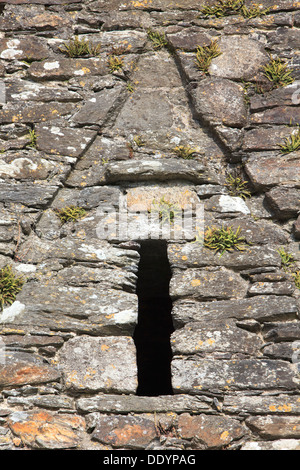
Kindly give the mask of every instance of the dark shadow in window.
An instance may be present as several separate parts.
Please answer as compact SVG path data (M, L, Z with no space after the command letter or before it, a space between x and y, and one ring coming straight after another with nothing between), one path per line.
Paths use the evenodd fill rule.
M134 339L137 351L138 382L137 395L148 396L169 395L173 394L171 379L171 363L172 355L170 343L170 335L174 331L171 314L172 302L169 293L169 285L171 277L171 271L167 255L167 242L162 240L148 240L141 243L137 288L137 292L139 304L138 323L135 330Z

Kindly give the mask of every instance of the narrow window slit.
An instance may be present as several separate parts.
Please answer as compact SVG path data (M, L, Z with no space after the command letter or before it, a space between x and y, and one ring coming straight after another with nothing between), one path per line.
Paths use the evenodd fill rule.
M171 314L172 302L169 293L169 285L171 277L171 271L167 255L167 242L162 240L149 240L141 242L140 257L137 286L138 304L139 302L138 323L134 333L134 337L137 353L138 382L137 395L144 396L173 395L171 379L171 363L172 355L170 343L170 335L174 331Z

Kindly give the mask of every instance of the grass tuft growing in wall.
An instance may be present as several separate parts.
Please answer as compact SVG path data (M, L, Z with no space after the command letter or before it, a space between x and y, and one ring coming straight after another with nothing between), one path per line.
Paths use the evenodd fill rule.
M262 9L260 5L254 3L249 9L245 4L245 0L216 0L215 4L211 6L205 6L201 9L201 13L207 17L212 16L219 18L225 17L227 16L240 14L245 18L249 19L258 17L262 16L266 14L270 11L270 8Z
M94 45L84 38L80 39L76 35L75 38L70 40L70 41L64 44L58 49L63 53L69 57L73 58L97 56L100 52L100 45Z
M231 226L227 227L223 226L220 228L212 226L214 227L210 227L205 231L203 241L204 246L209 249L214 251L215 253L220 252L220 257L227 251L232 252L233 250L244 251L245 249L245 238L241 234L241 230L239 226L235 232Z
M287 154L296 151L300 149L300 125L298 125L298 129L297 132L292 133L290 136L286 138L284 143L283 144L279 144L281 149L281 153L283 154Z
M8 265L0 269L0 306L2 310L5 305L11 305L15 300L17 294L21 291L23 286L25 282L24 278L21 276L16 276L13 272L11 266Z
M275 59L271 56L268 64L263 67L263 74L272 84L273 90L280 87L284 87L293 83L295 79L291 76L292 72L288 67L288 65L285 61L280 58Z
M218 45L217 40L212 40L209 46L199 46L197 47L196 56L196 61L195 61L197 68L201 71L206 74L208 74L208 70L213 58L215 58L221 55L222 54L220 50Z
M69 222L71 221L75 221L85 216L86 215L86 211L82 208L77 206L71 205L73 206L69 206L62 209L55 209L55 211L58 216L63 223Z

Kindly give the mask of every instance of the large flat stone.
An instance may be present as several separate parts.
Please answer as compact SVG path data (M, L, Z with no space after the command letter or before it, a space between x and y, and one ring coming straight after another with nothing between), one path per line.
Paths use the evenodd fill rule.
M223 36L218 42L220 50L222 54L218 57L214 58L209 69L210 75L230 79L248 80L252 79L261 71L261 67L269 61L269 57L262 43L247 36L237 35L232 35L228 36Z
M281 220L285 220L296 217L300 210L300 189L296 189L291 187L282 186L271 189L266 195L266 200L269 206L275 217Z
M36 207L38 208L45 207L54 196L58 189L58 186L39 184L17 183L0 183L0 194L1 192L0 200L1 202L10 203L18 203L23 204L26 206Z
M256 296L252 298L207 302L198 302L193 299L177 301L173 304L172 316L175 323L178 327L193 321L204 322L216 320L225 320L229 318L244 319L253 319L260 322L271 321L276 321L289 318L293 319L297 318L298 307L295 299L287 296L278 296L267 295L263 296Z
M299 179L300 161L299 152L294 152L290 154L283 156L274 155L262 157L258 157L254 156L248 160L245 166L246 173L257 190L264 190L279 184L300 187Z
M58 364L63 376L65 385L68 390L86 392L127 393L135 393L137 385L136 355L135 348L132 338L128 337L116 337L110 336L105 338L81 336L70 340L61 348L59 353Z
M269 417L261 416L254 416L247 419L246 423L250 428L261 436L265 438L275 439L276 438L300 438L300 416L293 417L295 416L267 416Z
M194 416L184 413L178 419L178 432L183 439L191 440L196 448L209 449L221 449L226 447L234 440L241 438L246 432L246 428L238 421L234 419L222 416L210 416L202 415Z
M117 395L102 394L97 397L87 398L82 398L78 399L76 405L79 412L88 413L92 413L97 412L119 414L120 413L146 413L191 412L196 410L199 412L211 411L211 406L212 400L206 397L193 397L186 395L173 395L153 397L147 397L131 395Z
M281 259L276 249L268 246L264 247L255 247L244 245L244 251L234 250L231 252L226 252L221 256L217 253L202 246L194 243L191 243L183 245L170 244L168 249L169 257L171 265L175 267L186 268L212 266L222 266L242 270L256 267L269 266L275 266L280 267L281 263Z
M15 411L9 416L8 423L9 427L14 434L20 438L23 444L33 449L40 449L57 450L78 448L82 438L79 431L84 431L85 427L84 418L75 415L65 414L54 414L44 410L40 411Z
M173 269L173 276L170 282L170 294L173 299L177 299L181 297L188 297L205 300L206 299L225 299L241 297L245 291L246 287L244 282L240 276L234 273L230 273L224 270L209 271L198 269L187 269L183 271L178 269Z
M69 58L64 58L57 60L48 60L41 62L35 62L31 64L27 72L29 78L36 80L66 80L75 77L81 78L90 75L104 75L108 73L108 68L104 60L97 58L84 59L80 58L75 59Z
M76 124L83 125L102 125L109 116L112 111L116 109L117 104L121 104L118 101L121 91L123 87L119 86L109 89L105 89L99 92L95 93L93 97L88 100L87 101L78 112L74 115L73 120Z
M64 155L72 157L79 157L83 154L87 147L96 136L96 132L88 130L61 127L57 126L50 126L46 124L37 125L35 130L37 137L37 149L50 154L55 154Z
M229 354L244 353L242 354L256 355L259 353L263 343L256 334L250 333L237 327L234 321L228 319L225 321L212 321L207 323L203 322L192 322L188 324L176 331L171 336L171 346L174 355L213 354L217 354L221 352L225 352Z
M139 161L141 160L133 160L121 162L110 163L106 166L105 179L108 183L113 183L119 181L149 181L154 180L158 181L183 180L194 182L199 184L205 182L214 183L218 183L218 177L215 173L202 163L198 161L187 161L174 158L175 159L156 159Z
M297 385L295 381L297 377L297 372L293 365L284 361L276 361L265 359L254 359L234 360L230 361L222 360L217 361L209 359L195 359L195 360L179 358L175 357L172 362L172 379L173 389L175 393L183 393L196 394L210 391L211 393L221 392L259 390L264 391L279 390L297 390Z
M59 331L75 331L79 333L106 335L116 335L133 334L137 319L138 308L136 295L125 292L105 286L101 287L95 287L91 284L84 286L69 286L59 285L45 281L45 283L27 282L15 302L9 307L4 308L0 317L0 323L7 325L17 324L29 331L37 327Z
M145 449L157 436L155 425L154 423L147 415L143 416L115 416L99 415L96 422L96 427L92 434L92 439L100 442L103 444L112 446L113 448L138 449Z
M225 79L224 78L212 78L207 78L198 83L197 87L191 90L191 94L193 98L194 106L196 113L208 122L215 125L222 125L233 127L241 128L246 125L247 117L247 111L244 96L244 90L242 86L232 81Z
M236 414L243 413L270 415L282 415L287 414L300 415L300 404L298 396L280 394L276 396L234 396L232 395L224 397L223 410L225 412Z
M15 352L7 350L4 351L4 355L0 363L0 388L12 387L16 387L28 384L39 384L56 381L60 379L61 375L60 371L54 367L44 363L41 357L34 356L33 354L22 352Z
M25 60L29 58L32 60L42 60L48 57L49 53L49 49L43 41L36 37L28 36L28 37L17 39L0 39L0 58L6 60Z

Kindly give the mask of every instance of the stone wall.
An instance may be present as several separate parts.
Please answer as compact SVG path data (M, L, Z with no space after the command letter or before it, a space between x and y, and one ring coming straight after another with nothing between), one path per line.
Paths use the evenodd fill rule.
M0 139L0 268L10 265L15 274L27 280L11 305L5 304L0 314L0 449L177 449L300 449L300 407L298 353L300 345L299 294L295 274L300 271L300 157L297 151L282 153L280 145L297 135L299 120L299 2L288 0L261 0L261 8L270 10L261 16L246 18L239 12L226 17L206 16L200 12L204 5L216 5L216 0L144 0L140 2L125 0L0 0L0 74L1 78ZM230 226L244 238L244 249L226 252L221 256L191 239L165 236L172 275L169 292L173 303L172 314L174 329L170 339L172 351L171 369L173 394L154 396L136 395L138 380L134 334L138 319L138 298L136 291L139 267L141 237L133 224L126 237L112 233L109 240L100 237L98 231L107 221L107 214L117 212L125 197L133 221L137 204L143 203L149 209L153 200L165 201L183 210L187 202L204 206L204 228ZM295 82L275 88L262 71L270 61L270 56L286 60ZM197 48L209 45L216 40L222 54L213 59L206 73L200 71L195 64ZM65 50L76 35L90 46L89 54L70 58ZM63 223L58 212L73 205L85 210L84 218ZM248 182L244 198L229 191L228 174ZM191 159L185 159L176 150L180 145L193 150ZM162 45L152 41L149 30L166 35ZM286 264L279 251L292 255L291 262Z

